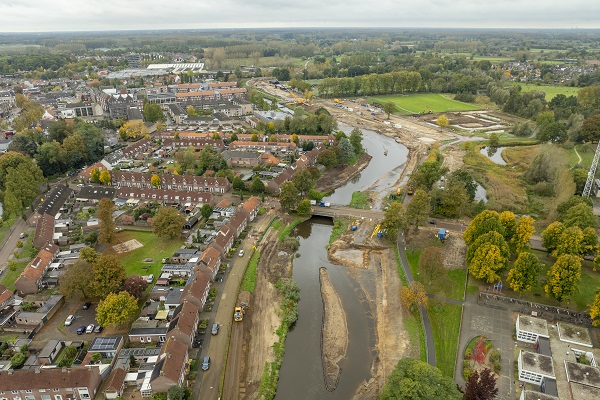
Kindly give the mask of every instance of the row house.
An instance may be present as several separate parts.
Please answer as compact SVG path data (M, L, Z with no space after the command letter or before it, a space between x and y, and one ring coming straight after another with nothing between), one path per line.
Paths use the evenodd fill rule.
M300 144L305 142L312 143L316 146L324 144L327 146L333 146L335 143L335 135L297 135L298 141ZM291 142L293 135L277 134L276 137L278 142Z
M248 213L249 221L250 222L254 221L254 220L257 215L260 208L260 200L258 197L252 196L243 203L242 206L247 213Z
M199 322L199 307L195 304L185 300L184 303L175 310L173 319L170 321L167 334L167 337L171 338L174 337L178 340L185 343L191 350Z
M176 251L175 252L171 258L172 263L177 264L184 264L188 263L191 259L199 257L198 250L196 249L181 248Z
M268 152L277 156L280 156L296 152L297 147L296 144L292 142L244 142L239 140L231 143L229 147L230 150L242 150L251 151Z
M154 149L154 144L152 140L148 138L143 138L128 146L123 149L121 149L123 158L135 159L141 154L147 153Z
M0 398L6 399L45 400L91 399L95 398L98 389L102 381L98 366L87 366L85 367L63 368L43 368L0 371Z
M148 103L153 104L175 104L177 100L175 93L169 92L162 92L158 93L150 93L147 95L147 99Z
M38 253L36 257L27 265L15 282L15 288L19 295L37 293L42 287L42 279L45 273L60 251L59 247L53 244L46 244Z
M180 301L183 302L187 301L192 303L197 306L199 310L203 310L209 293L211 278L209 271L196 270L187 283L187 284L183 290Z
M170 387L179 385L185 387L185 377L187 370L187 366L189 358L188 353L188 346L183 342L174 337L169 337L163 347L153 370L150 380L150 385L153 392L167 392Z
M234 229L235 238L239 237L242 232L246 228L249 221L249 215L247 211L243 207L239 207L236 212L233 218L229 221L229 225Z
M5 117L9 115L12 108L16 107L16 100L15 93L11 90L0 91L0 117Z
M236 88L237 86L237 82L212 82L207 84L207 88L210 89L227 89Z
M223 157L229 167L250 168L258 166L262 163L261 153L253 151L233 150L227 150L222 153Z
M218 93L212 89L207 91L182 92L175 93L176 98L178 103L187 103L197 101L212 101L218 99Z
M175 150L183 148L193 147L197 149L201 149L205 147L205 146L209 146L219 151L223 150L224 144L222 140L216 140L209 137L183 137L182 138L180 134L179 138L171 138L163 139L163 146L167 148Z
M159 345L165 342L167 337L166 335L168 330L168 324L163 321L154 319L155 320L143 319L140 318L133 323L128 335L129 341L132 345L148 346L153 345Z
M35 248L40 248L46 244L52 242L53 238L54 231L55 225L55 216L44 212L37 220L36 224L36 228L32 242Z
M213 193L184 191L180 190L167 190L152 188L139 188L126 185L116 189L115 198L128 199L134 199L144 201L156 201L161 203L164 205L180 205L186 203L199 203L212 205L214 202L214 198Z
M270 193L275 194L279 194L281 186L284 182L291 179L296 171L300 168L312 166L315 164L318 156L325 148L324 146L319 146L317 147L298 158L294 164L287 168L283 171L275 178L268 182L267 187Z
M182 107L181 105L173 103L174 104L168 104L163 107L163 111L165 111L173 122L178 125L180 124L188 117L187 110Z
M217 177L184 176L180 175L161 174L161 178L160 189L167 190L175 190L193 192L224 193L228 192L231 188L231 184L226 177ZM113 171L112 174L111 184L119 188L146 188L150 189L154 187L151 182L152 174L146 173L123 171Z
M209 272L211 281L215 281L214 280L220 268L221 264L221 254L218 250L210 246L205 249L195 266L195 268L201 268Z
M219 246L222 250L223 257L230 251L237 236L235 234L235 229L228 223L223 225L217 234L215 238L215 244Z

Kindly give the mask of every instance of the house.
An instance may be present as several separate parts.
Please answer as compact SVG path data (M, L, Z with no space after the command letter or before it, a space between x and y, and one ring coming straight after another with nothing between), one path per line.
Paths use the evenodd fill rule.
M520 314L517 319L516 326L517 340L533 344L538 342L539 338L542 337L549 339L547 321L544 319L532 317Z
M239 207L236 212L234 216L229 223L234 230L234 239L240 236L240 235L246 227L249 221L249 214L243 207Z
M203 310L205 304L208 297L210 286L211 277L208 271L195 270L184 289L180 300L183 302L188 301L196 305L200 311Z
M224 224L221 228L217 234L215 239L215 243L222 248L226 255L231 249L233 245L234 241L237 236L235 233L235 229L229 224Z
M36 257L27 265L15 282L15 289L18 294L22 295L36 293L42 288L42 279L46 271L61 249L53 244L46 244L38 253Z
M119 336L106 336L100 337L98 336L93 339L88 348L88 352L94 353L98 353L102 354L103 358L109 358L111 359L116 357L123 346L124 342L123 337Z
M28 295L23 300L24 303L33 303L35 308L36 306L38 311L22 311L16 315L16 321L17 325L25 327L32 327L34 328L42 325L52 318L65 302L64 296L60 295Z
M201 256L196 264L195 268L203 268L209 272L211 281L214 281L215 277L218 272L221 265L221 256L220 252L213 247L208 246L203 252Z
M188 263L191 259L198 256L198 250L194 249L180 248L179 250L175 251L175 252L171 258L172 263L177 264L184 264Z
M296 152L297 147L295 143L291 142L247 142L238 140L230 143L229 150L242 150L249 151L268 152L276 156L280 156Z
M25 400L43 400L52 399L56 400L67 399L94 399L101 382L99 367L91 367L57 368L46 368L11 370L0 372L0 390L5 399L10 392L12 394L11 399L20 398L17 394L21 394Z
M185 386L185 381L186 369L188 361L188 346L174 337L170 337L163 346L161 353L155 366L150 379L150 385L154 393L167 392L169 388L176 385Z
M57 215L63 206L67 199L73 196L74 191L71 189L61 184L57 184L49 193L44 196L42 201L36 210L38 214L42 215L46 213L52 215L53 217Z
M179 135L179 138L169 138L163 139L163 147L173 150L177 150L181 148L185 148L194 147L197 151L202 149L207 146L211 147L216 150L220 151L224 149L224 144L222 140L216 140L209 137L188 137Z
M141 317L133 323L128 335L130 343L134 344L151 345L157 344L165 342L168 329L168 325L163 321L151 320L147 317Z
M231 184L226 177L208 177L162 174L160 176L161 180L159 188L165 190L175 190L193 192L226 193L231 189ZM113 171L112 176L111 184L119 188L131 187L132 188L146 188L150 189L154 188L151 182L152 174L136 172Z
M115 399L122 396L125 386L125 378L127 373L124 369L120 368L114 368L111 372L108 378L107 378L102 392L106 400L110 400Z
M65 346L64 342L60 340L51 339L41 351L38 355L38 363L41 365L49 365L54 363L54 361L58 355Z
M132 199L144 201L156 201L165 205L180 205L183 203L197 203L213 205L214 203L214 196L212 193L200 192L194 192L179 190L167 190L152 188L123 187L116 189L115 199Z
M191 301L184 301L183 304L175 309L174 316L169 325L167 336L169 338L173 337L182 342L187 344L188 348L192 349L192 343L193 343L199 321L199 307Z
M14 298L14 293L10 290L8 289L4 286L0 284L0 311L7 307L12 301Z
M116 191L115 188L103 186L90 186L92 185L81 188L76 197L76 202L91 203L98 203L101 199L106 198L113 199Z
M242 204L242 206L249 216L249 221L252 222L256 217L260 208L260 199L257 197L253 196L249 198Z
M54 215L43 213L37 220L36 224L36 228L33 239L33 243L34 247L39 248L53 241L53 237L55 224L55 219Z
M234 167L251 168L260 165L262 160L261 157L261 153L253 151L235 150L227 150L222 153L223 157L229 167Z

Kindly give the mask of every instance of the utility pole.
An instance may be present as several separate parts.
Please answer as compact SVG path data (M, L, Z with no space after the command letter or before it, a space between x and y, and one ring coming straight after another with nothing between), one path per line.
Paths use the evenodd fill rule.
M589 197L591 190L593 186L594 179L596 172L598 163L600 156L600 140L596 149L594 157L589 171L584 189L582 193L582 197Z

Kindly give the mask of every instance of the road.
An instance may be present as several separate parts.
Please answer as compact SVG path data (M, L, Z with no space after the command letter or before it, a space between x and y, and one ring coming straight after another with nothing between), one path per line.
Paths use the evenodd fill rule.
M9 232L5 238L4 242L0 250L0 261L1 259L0 270L4 271L8 263L9 258L13 255L17 243L20 239L20 233L25 232L27 228L26 222L20 217L13 226L9 227Z
M233 323L228 353L222 399L233 400L237 400L239 397L239 391L240 387L239 374L241 368L243 345L243 328L244 321Z
M198 360L200 365L204 356L211 356L211 365L209 370L204 372L199 370L193 392L193 399L212 400L219 400L219 393L229 341L232 333L233 313L237 298L239 287L254 246L254 240L249 235L242 243L238 249L244 249L245 257L234 256L229 273L220 291L220 296L214 306L216 310L214 320L210 322L209 327L214 323L220 323L219 334L215 336L207 335L203 350L199 353ZM254 231L259 232L264 231L272 217L273 210L254 221Z
M384 211L374 210L359 209L346 206L332 205L329 207L312 207L312 214L316 216L335 217L343 217L343 216L355 218L364 218L383 219L384 215Z

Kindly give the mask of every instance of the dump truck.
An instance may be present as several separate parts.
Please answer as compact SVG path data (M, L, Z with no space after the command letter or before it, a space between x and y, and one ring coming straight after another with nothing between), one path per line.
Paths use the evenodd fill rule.
M250 297L250 293L247 291L243 291L239 293L236 306L234 310L234 321L239 322L243 320L243 317L249 306Z

